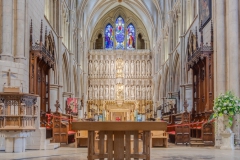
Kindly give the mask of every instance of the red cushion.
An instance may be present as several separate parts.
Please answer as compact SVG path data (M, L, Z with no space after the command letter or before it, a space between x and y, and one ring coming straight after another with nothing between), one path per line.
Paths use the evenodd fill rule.
M166 133L171 134L175 135L176 132L175 131L171 131Z
M73 131L68 131L68 135L71 135L76 133Z

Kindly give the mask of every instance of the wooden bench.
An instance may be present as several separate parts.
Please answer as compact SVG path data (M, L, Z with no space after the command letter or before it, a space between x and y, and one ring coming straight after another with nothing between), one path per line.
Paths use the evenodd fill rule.
M151 131L151 147L157 147L162 146L167 148L168 146L168 137L169 139L168 134L166 131Z

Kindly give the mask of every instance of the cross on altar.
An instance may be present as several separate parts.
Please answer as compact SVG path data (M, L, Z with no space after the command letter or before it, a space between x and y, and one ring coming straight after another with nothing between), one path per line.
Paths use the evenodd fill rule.
M7 77L7 82L8 86L11 86L11 76L15 76L13 75L18 73L15 73L11 72L10 68L8 71L3 71L3 73L6 73L8 78Z
M187 112L187 109L189 105L187 102L187 100L185 100L184 103L184 111Z
M87 113L85 112L84 117L86 120L87 114Z
M121 120L120 117L116 117L116 121L120 121Z

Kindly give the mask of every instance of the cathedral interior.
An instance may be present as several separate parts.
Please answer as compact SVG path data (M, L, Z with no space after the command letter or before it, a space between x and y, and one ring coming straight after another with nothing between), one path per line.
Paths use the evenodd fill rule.
M216 111L215 106L218 96L229 91L240 98L240 76L239 36L240 4L238 0L83 0L0 0L0 151L5 159L33 159L37 158L50 159L112 159L110 153L100 147L106 145L104 141L104 134L99 131L91 132L84 129L76 129L76 122L113 122L119 125L121 121L127 125L133 122L139 122L139 126L144 122L155 122L160 125L165 126L164 130L150 132L148 145L148 133L142 130L137 134L131 132L138 139L129 139L129 144L134 154L127 153L127 144L123 144L123 158L114 151L114 159L160 159L173 159L177 157L181 159L227 159L226 153L233 159L238 159L240 155L237 151L231 152L226 150L240 150L240 112L232 114L231 124L230 128L225 125L224 117L212 118ZM96 143L93 155L90 150L90 143ZM192 155L200 152L204 153L204 157ZM125 131L124 142L129 133ZM22 154L14 155L10 156L12 152ZM163 151L162 147L170 148ZM43 153L48 156L42 158ZM91 142L93 134L95 139ZM58 155L53 158L51 154Z

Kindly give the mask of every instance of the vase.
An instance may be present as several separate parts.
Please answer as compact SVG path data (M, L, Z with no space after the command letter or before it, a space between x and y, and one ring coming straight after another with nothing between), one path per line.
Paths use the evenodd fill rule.
M233 133L231 128L228 125L229 120L227 119L229 118L228 115L223 115L223 119L222 123L224 124L225 128L226 129L221 132L223 133L220 133L220 134L222 138L222 143L220 149L227 149L231 150L235 149L234 146L234 133Z

